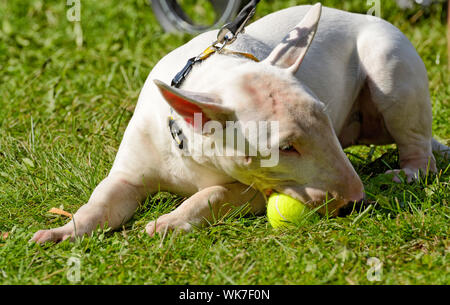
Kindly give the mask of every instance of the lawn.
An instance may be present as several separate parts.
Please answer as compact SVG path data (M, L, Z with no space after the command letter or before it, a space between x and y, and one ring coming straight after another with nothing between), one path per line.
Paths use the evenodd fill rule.
M211 227L183 235L169 234L152 238L141 232L146 223L173 209L183 199L167 193L160 193L146 200L123 230L114 232L100 230L75 242L41 246L27 242L36 230L64 225L68 218L48 213L53 206L73 213L86 202L95 186L107 175L147 74L162 56L190 39L189 35L164 34L146 0L124 1L81 1L81 23L68 22L66 1L0 1L0 232L0 284L341 284L450 284L449 187L450 168L448 160L438 157L439 174L426 176L416 184L395 184L383 173L391 167L398 167L396 146L350 148L347 153L364 183L369 199L375 203L372 209L364 211L355 210L349 217L326 219L279 231L271 228L265 217L230 217L219 220ZM398 10L393 1L382 0L381 16L399 27L410 39L428 68L433 106L435 136L444 142L450 138L450 91L446 39L446 13L439 5L423 12ZM365 1L323 0L324 5L364 13L370 8ZM258 7L255 19L282 8L309 1L264 1Z

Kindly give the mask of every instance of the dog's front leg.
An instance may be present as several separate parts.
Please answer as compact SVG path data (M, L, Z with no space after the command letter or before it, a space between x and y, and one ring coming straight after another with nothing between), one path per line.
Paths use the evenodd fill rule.
M127 179L119 174L112 174L105 179L96 187L87 204L83 205L76 213L71 221L65 225L61 227L53 229L37 231L31 240L39 243L52 242L58 242L69 238L74 239L74 237L89 234L99 226L104 227L107 223L107 226L115 229L119 228L131 218L139 203L144 197L141 187L129 183Z
M248 210L242 209L248 213L259 214L265 211L265 200L262 194L256 190L240 183L234 183L221 186L215 186L206 188L196 193L184 202L176 209L170 213L163 215L156 220L149 223L146 227L147 233L152 236L156 233L164 232L168 230L183 231L189 232L195 227L202 227L214 221L214 219L219 219L234 209L248 204Z

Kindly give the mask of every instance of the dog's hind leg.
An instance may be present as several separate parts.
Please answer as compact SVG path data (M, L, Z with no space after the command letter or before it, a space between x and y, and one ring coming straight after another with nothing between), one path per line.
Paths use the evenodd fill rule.
M399 151L400 169L387 172L395 175L394 180L400 183L399 172L402 171L406 174L408 182L417 179L420 171L424 173L428 171L436 172L436 163L432 151L432 113L428 83L427 73L423 62L407 38L398 30L384 21L376 22L363 33L358 40L358 52L367 75L367 79L371 97L374 104L382 116L387 130L397 145Z
M432 148L433 152L435 152L447 158L450 157L450 147L447 146L440 143L435 139L432 139Z

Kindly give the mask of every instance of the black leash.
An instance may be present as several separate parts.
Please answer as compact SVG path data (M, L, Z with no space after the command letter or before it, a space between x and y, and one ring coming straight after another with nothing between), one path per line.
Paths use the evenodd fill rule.
M232 44L237 38L240 33L244 32L245 27L249 21L254 16L256 9L256 7L260 0L251 0L240 12L234 21L223 26L218 33L217 39L210 47L197 57L190 58L181 71L176 74L171 83L171 86L179 88L187 76L191 71L194 65L202 61L211 55L216 52L221 52L225 46Z

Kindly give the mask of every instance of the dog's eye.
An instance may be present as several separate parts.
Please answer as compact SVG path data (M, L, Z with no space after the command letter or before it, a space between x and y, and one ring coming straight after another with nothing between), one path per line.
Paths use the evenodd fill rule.
M280 150L283 152L287 152L287 153L291 152L293 153L297 153L297 152L293 145L289 143L285 144L281 146L280 145Z

